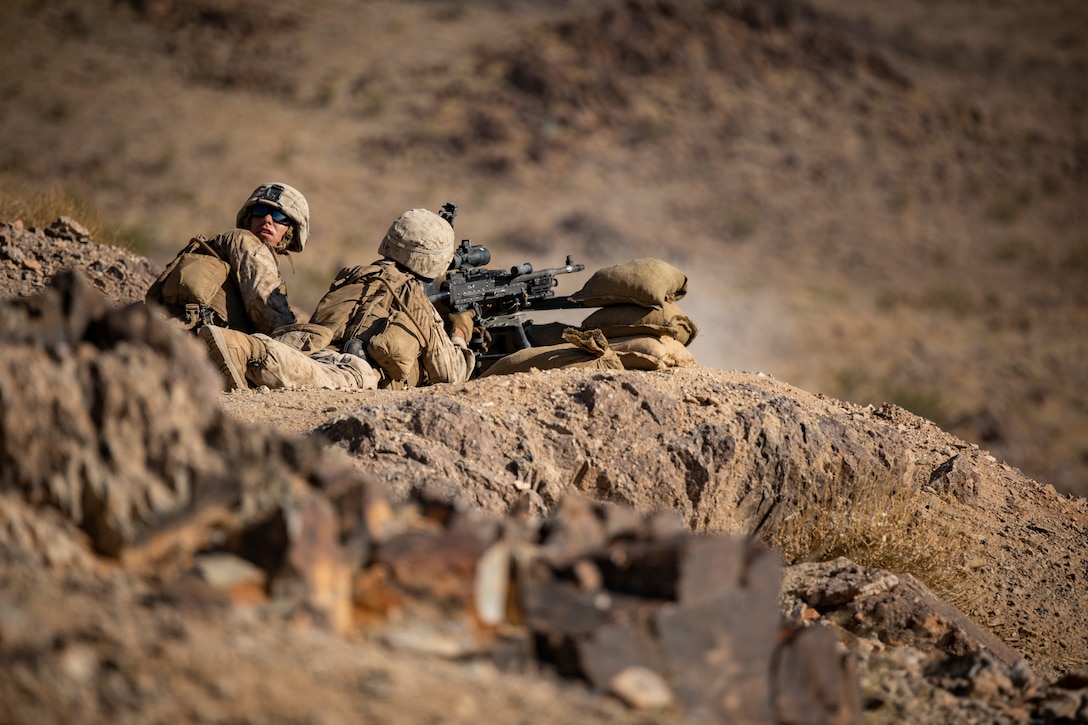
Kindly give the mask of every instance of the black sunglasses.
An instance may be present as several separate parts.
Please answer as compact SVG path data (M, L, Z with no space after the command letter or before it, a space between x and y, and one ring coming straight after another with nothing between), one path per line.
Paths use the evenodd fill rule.
M251 214L259 218L271 215L274 222L283 225L290 225L290 218L280 210L272 207L261 204L258 204L251 207Z

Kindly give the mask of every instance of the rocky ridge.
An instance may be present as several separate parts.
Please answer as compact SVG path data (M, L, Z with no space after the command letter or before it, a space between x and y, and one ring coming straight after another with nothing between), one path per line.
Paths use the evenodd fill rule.
M809 394L770 377L698 367L659 373L550 371L401 393L314 391L221 393L199 346L135 304L156 269L125 251L55 234L42 231L0 226L3 293L0 414L3 427L1 679L7 719L44 721L291 720L342 722L363 715L403 721L475 721L483 714L522 721L697 722L732 716L755 722L1077 722L1088 716L1087 639L1076 615L1084 594L1088 508L898 407L863 407ZM918 528L960 536L959 577L986 584L949 604L912 576L836 559L788 566L761 541L775 541L814 490L836 488L860 501L867 483L889 475L917 492ZM722 679L721 651L734 654Z

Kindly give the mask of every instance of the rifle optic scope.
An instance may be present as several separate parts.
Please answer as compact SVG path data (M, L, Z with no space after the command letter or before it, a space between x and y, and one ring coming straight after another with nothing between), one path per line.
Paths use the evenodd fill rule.
M491 254L489 250L481 245L472 245L468 243L468 240L464 240L461 245L455 252L452 260L448 269L459 269L465 267L482 267L489 263L491 259Z

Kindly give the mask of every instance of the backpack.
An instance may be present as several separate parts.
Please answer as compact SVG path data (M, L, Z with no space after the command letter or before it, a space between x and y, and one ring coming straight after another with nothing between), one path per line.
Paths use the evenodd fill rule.
M242 321L249 322L239 291L230 276L230 267L207 242L204 236L193 238L166 268L145 294L145 300L163 307L171 317L178 319L186 329L195 331L204 325L229 326L247 331L250 325L238 324Z
M383 373L381 386L399 389L422 384L423 378L419 358L423 348L423 337L410 309L410 276L389 263L342 268L311 316L310 323L324 326L332 331L333 345L347 352L365 352L365 357Z

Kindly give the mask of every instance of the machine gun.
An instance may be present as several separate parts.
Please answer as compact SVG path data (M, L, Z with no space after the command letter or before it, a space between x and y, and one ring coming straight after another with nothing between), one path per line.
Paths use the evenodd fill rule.
M460 312L471 310L475 313L474 330L469 346L477 356L477 368L517 350L532 347L531 322L523 317L528 309L549 310L580 308L580 304L570 302L568 297L555 295L554 288L558 283L557 276L583 271L586 266L572 262L572 255L567 255L564 266L537 270L527 262L508 269L487 269L492 253L486 248L463 239L456 251L445 276L427 284L426 290L430 299L440 311ZM452 225L457 212L456 204L448 203L442 206L441 216Z

